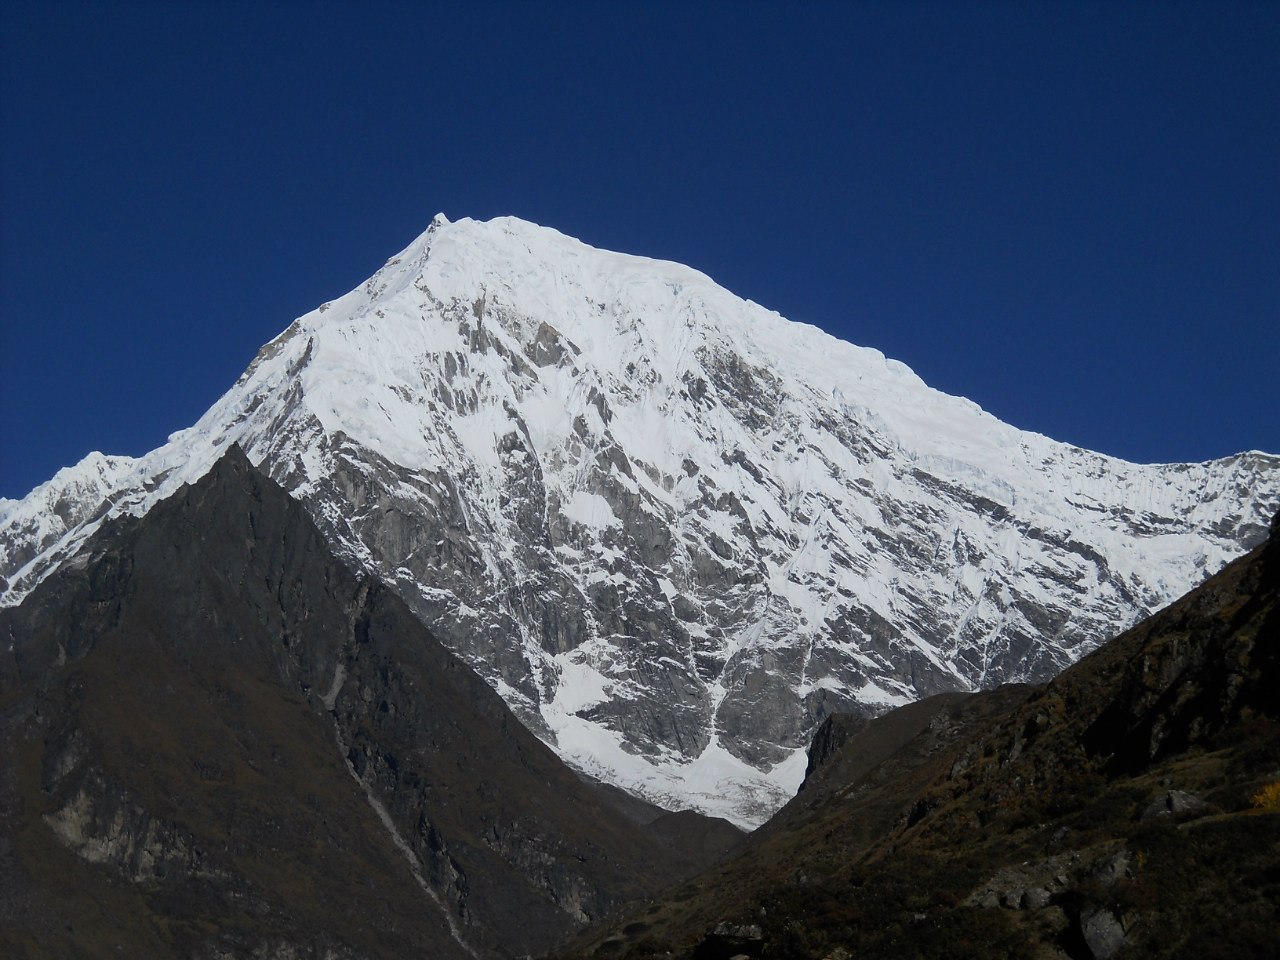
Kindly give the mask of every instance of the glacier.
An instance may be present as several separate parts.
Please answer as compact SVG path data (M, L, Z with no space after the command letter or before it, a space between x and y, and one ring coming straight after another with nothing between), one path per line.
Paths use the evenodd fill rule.
M1280 503L1280 458L1255 451L1201 464L1136 465L1005 425L970 401L930 389L905 365L739 298L688 266L594 249L556 231L512 218L449 221L444 215L361 286L292 322L198 422L140 459L92 454L19 500L0 500L0 604L15 604L114 515L136 514L205 473L232 443L304 504L346 563L381 576L441 639L497 689L525 723L579 770L673 808L689 806L754 827L791 796L803 775L808 734L833 710L873 713L934 693L1048 678L1116 632L1175 598L1262 539Z

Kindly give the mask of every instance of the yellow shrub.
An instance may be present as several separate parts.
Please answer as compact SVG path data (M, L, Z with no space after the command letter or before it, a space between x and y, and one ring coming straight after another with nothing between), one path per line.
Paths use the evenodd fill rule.
M1252 797L1252 802L1255 807L1263 809L1280 809L1280 781L1275 781L1265 786Z

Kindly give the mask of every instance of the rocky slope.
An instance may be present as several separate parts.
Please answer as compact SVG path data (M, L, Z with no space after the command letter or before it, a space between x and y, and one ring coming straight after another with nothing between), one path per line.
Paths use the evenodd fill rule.
M568 931L708 865L741 837L728 823L613 800L601 786L584 782L514 718L497 694L440 644L395 595L335 559L305 511L233 448L195 484L181 488L142 517L112 520L18 606L0 611L0 955L15 957L309 958L331 960L416 956L498 959L546 949ZM672 816L707 839L702 848L689 848Z
M578 768L671 806L693 804L756 825L796 789L810 733L833 710L875 713L934 693L1051 677L1111 633L1171 600L1259 540L1280 500L1280 460L1255 452L1205 464L1137 466L1010 428L966 401L932 391L902 365L740 300L688 267L605 252L519 220L450 223L442 217L360 288L299 319L262 351L239 381L196 425L140 460L92 455L19 501L0 502L0 584L13 604L62 563L107 516L141 513L180 483L200 476L232 442L303 504L345 560L382 578L440 638L482 674L529 726Z
M1003 687L984 693L939 695L872 719L832 717L814 740L810 774L798 796L746 842L741 856L682 885L624 921L593 930L568 951L571 956L724 960L737 955L786 960L867 956L1100 960L1111 957L1268 957L1280 939L1280 627L1280 523L1268 544L1236 562L1186 597L1096 651L1043 687Z

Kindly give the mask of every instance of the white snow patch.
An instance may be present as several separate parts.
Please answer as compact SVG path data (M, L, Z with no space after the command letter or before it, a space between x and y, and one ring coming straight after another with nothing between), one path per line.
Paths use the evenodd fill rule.
M561 513L567 518L586 527L597 529L619 526L620 522L608 501L600 495L578 489L561 507Z

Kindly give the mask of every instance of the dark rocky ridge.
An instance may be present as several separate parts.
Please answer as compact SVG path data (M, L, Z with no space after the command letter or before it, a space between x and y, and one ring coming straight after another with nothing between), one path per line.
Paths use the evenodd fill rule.
M799 796L745 842L742 855L675 889L665 901L623 923L596 928L577 941L572 956L725 960L736 954L766 958L947 957L1101 960L1111 957L1268 957L1280 941L1280 652L1280 519L1270 540L1176 603L1113 640L1045 686L933 697L872 720L835 718L822 728L811 752L810 773Z
M342 958L508 956L543 950L574 927L704 866L738 837L721 821L707 850L676 850L669 827L644 827L571 771L513 717L496 693L439 644L392 592L337 562L304 510L233 448L208 474L139 518L112 522L19 606L0 611L0 949L7 956L132 956Z

